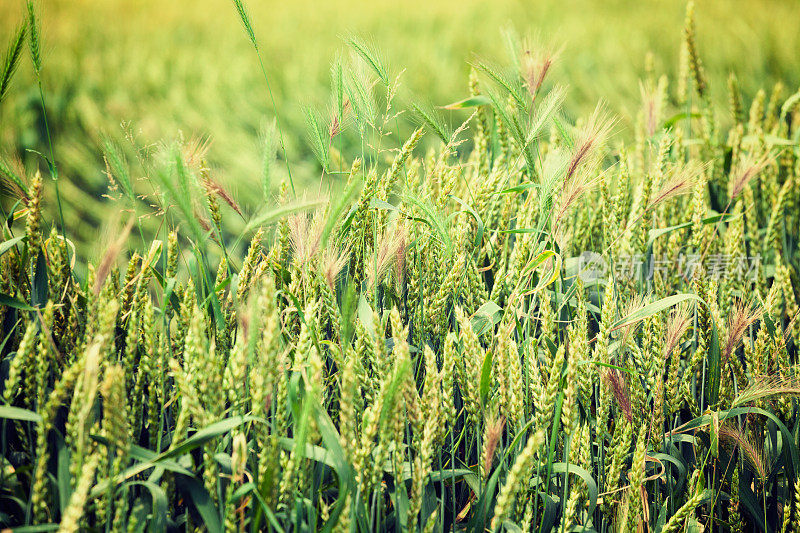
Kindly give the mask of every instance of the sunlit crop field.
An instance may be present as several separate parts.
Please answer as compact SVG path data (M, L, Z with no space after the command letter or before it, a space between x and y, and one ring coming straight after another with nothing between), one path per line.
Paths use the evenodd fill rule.
M655 72L673 75L677 71L684 5L676 0L649 2L571 0L567 2L414 2L377 2L365 8L361 2L256 2L249 6L272 87L278 116L285 122L289 154L299 165L314 160L307 142L304 104L326 113L330 102L330 64L338 55L349 56L344 39L354 33L372 42L385 58L393 77L401 75L399 98L405 105L415 100L441 106L466 96L469 65L479 59L506 64L510 58L503 32L509 28L552 50L561 50L549 81L569 87L565 109L573 118L586 113L602 98L621 119L619 133L629 137L641 102L639 82L644 73L647 53L652 52ZM142 133L144 144L183 135L210 137L209 163L220 168L221 177L249 209L255 208L247 191L254 186L262 162L257 133L275 114L258 66L234 10L224 1L171 2L107 0L101 1L48 1L43 13L45 70L41 73L49 93L49 116L62 169L71 179L64 184L64 201L73 206L71 224L84 240L90 240L107 218L108 211L94 201L107 187L99 154L103 135L122 138L121 122ZM709 74L720 81L711 94L716 105L724 106L726 99L725 79L732 70L739 76L743 91L751 98L760 87L783 81L789 92L800 83L796 61L800 38L795 21L800 17L800 6L796 2L735 0L703 2L698 6L699 45ZM28 149L40 150L46 145L36 87L30 82L29 65L23 61L22 74L1 113L0 142L32 162ZM19 19L25 3L10 1L0 4L0 29L6 37ZM313 164L302 169L304 183L310 183L317 171ZM454 125L467 116L456 113L446 117ZM719 119L730 124L722 106Z
M22 531L458 531L561 532L796 531L800 518L800 284L800 25L800 3L775 1L537 2L276 2L75 0L0 4L0 162L2 229L0 244L0 528Z

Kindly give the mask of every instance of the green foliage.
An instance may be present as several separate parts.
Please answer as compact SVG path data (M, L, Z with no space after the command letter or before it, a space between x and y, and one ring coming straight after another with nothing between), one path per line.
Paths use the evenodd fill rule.
M512 59L510 68L481 65L470 81L470 96L442 110L397 101L397 82L383 57L359 38L348 38L354 61L337 60L331 70L332 118L306 108L310 144L325 178L346 174L346 185L295 198L274 166L284 139L278 122L263 133L258 208L244 211L208 161L208 142L181 136L154 146L129 133L124 142L102 137L103 168L112 184L103 203L130 219L96 260L75 249L76 231L67 223L58 232L41 203L50 197L38 172L26 183L13 163L0 166L19 199L4 217L0 252L0 526L24 530L387 531L578 531L789 530L800 508L798 269L800 265L800 162L798 97L761 93L745 118L743 96L732 97L734 124L726 131L708 98L719 80L702 67L691 3L684 34L699 101L687 105L647 72L632 141L610 141L616 121L600 106L571 122L563 110L566 92L527 72L524 59ZM13 37L10 58L26 39L38 50L38 16L29 2L30 22ZM416 114L436 148L422 149L423 128L408 134L403 114ZM233 2L253 47L260 50L245 5ZM276 206L270 193L273 181L282 181ZM348 136L358 150L338 149ZM466 108L475 112L465 122L456 115Z
M652 52L652 72L668 74L676 90L682 8L672 0L657 0L658 6L632 0L574 0L567 6L555 0L542 0L533 10L525 3L502 0L488 8L483 0L408 0L404 3L341 1L325 3L302 1L276 8L265 2L239 2L253 33L245 31L235 3L214 0L138 1L109 0L89 6L84 2L34 2L41 52L41 74L47 98L43 106L32 94L36 84L26 41L18 71L0 111L0 159L21 159L29 178L50 149L42 118L46 112L59 174L60 199L72 242L83 257L91 256L98 231L107 231L118 210L101 200L109 190L102 150L105 136L116 140L131 162L137 157L128 138L132 136L147 150L182 131L186 137L211 135L207 161L211 169L225 169L215 179L236 194L246 214L260 209L263 195L238 193L263 187L263 152L252 148L263 125L278 117L283 140L270 181L270 202L287 176L286 161L291 161L291 173L298 196L318 185L321 170L307 141L303 105L324 106L330 102L329 74L331 61L340 53L342 86L347 88L353 55L363 64L375 91L385 93L384 82L351 46L340 50L352 30L383 52L382 59L391 87L399 74L402 83L395 97L399 110L410 110L409 102L430 102L436 107L471 96L463 82L471 62L497 66L504 75L519 68L527 80L526 58L536 58L565 45L561 54L553 55L549 78L570 87L563 111L565 124L589 113L601 97L620 118L617 138L631 140L639 108L640 86L646 54ZM697 3L698 49L709 77L737 71L741 96L750 100L760 88L782 81L787 94L795 92L800 82L795 56L800 46L800 33L788 22L800 18L800 3L769 0L732 0ZM27 1L0 1L0 62L21 21L28 19ZM362 142L350 115L339 122L347 124L331 144L345 159L362 158ZM709 95L721 125L731 125L724 82L711 85ZM392 124L392 135L382 146L396 145L413 131L412 112L404 112ZM519 35L540 32L541 39L515 39L526 48L513 48L500 29L511 22ZM266 97L261 67L253 58L253 37L257 41L275 100ZM59 210L52 181L45 180L49 201L42 206L50 219ZM148 184L133 173L136 195L150 194ZM342 191L346 176L334 174L324 182ZM445 124L457 125L467 117L464 113L446 114ZM7 212L17 198L6 194L1 201ZM423 139L423 150L439 141L430 134ZM142 226L154 232L158 225L142 219ZM328 120L334 109L320 109L320 116ZM499 88L486 82L482 96ZM688 112L684 104L673 109L679 113ZM363 144L379 145L374 137ZM333 172L348 168L332 165Z

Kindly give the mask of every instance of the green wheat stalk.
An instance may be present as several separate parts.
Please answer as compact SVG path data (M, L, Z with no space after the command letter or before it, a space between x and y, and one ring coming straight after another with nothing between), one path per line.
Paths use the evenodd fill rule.
M278 109L276 105L269 80L251 21L245 5L242 0L233 0L235 8L258 58L260 67L267 86L268 92L275 114L276 125L278 130L280 143L285 163L290 184L294 195L297 196L288 158L286 152L283 133L278 113Z
M12 78L19 65L25 40L27 29L26 23L22 23L17 29L10 42L0 72L0 104L6 97L10 87Z
M29 47L32 63L36 77L49 151L49 158L46 158L50 175L54 182L60 225L61 236L65 236L66 229L64 219L60 192L58 183L59 179L58 170L55 161L55 157L53 143L47 114L43 84L41 76L42 65L41 44L41 27L33 0L28 0L27 4L28 20L27 24L29 31Z

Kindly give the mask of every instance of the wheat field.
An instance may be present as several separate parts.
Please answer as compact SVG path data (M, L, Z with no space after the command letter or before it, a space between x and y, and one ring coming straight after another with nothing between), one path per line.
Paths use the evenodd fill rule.
M596 12L587 1L548 5L540 15L599 42L590 56L516 32L462 35L472 20L499 27L503 15L535 17L520 5L485 13L481 4L418 6L420 20L399 17L388 49L377 43L391 6L364 11L350 34L339 32L356 5L251 6L236 0L221 7L202 1L193 10L120 2L33 3L11 8L0 78L3 235L0 252L0 527L15 531L325 531L692 532L800 531L800 314L797 272L800 267L800 72L792 58L794 3L764 2L734 15L747 4L658 2L659 17L632 9L606 26L589 24ZM175 33L147 45L164 56L129 65L127 51L159 25L177 32L196 56L165 47ZM427 32L424 17L454 19L452 50L403 40ZM89 32L112 36L111 16L128 21L114 47L68 58ZM325 29L294 49L288 37L296 17ZM289 110L295 85L320 101ZM624 54L618 33L632 20L640 21ZM74 10L91 15L85 31L68 23ZM220 32L218 47L207 46L196 27ZM488 54L465 57L464 50L480 44ZM117 61L119 78L97 74ZM392 65L402 49L409 73ZM285 28L274 35L264 30L268 19ZM63 73L71 69L88 74L77 83ZM190 97L186 80L207 90ZM735 35L741 45L714 45Z
M93 241L99 230L108 232L115 211L98 200L108 188L102 153L105 138L124 139L126 128L140 134L142 144L156 143L179 135L210 137L209 164L217 169L217 178L236 196L249 215L261 207L259 197L248 192L259 187L263 155L260 133L276 115L284 121L288 153L303 184L316 183L319 171L308 143L304 105L327 114L330 103L330 65L338 57L347 60L352 53L345 38L356 34L379 49L393 77L402 76L397 97L406 109L413 103L442 106L465 97L470 64L480 60L506 65L510 62L506 30L530 36L533 43L561 53L553 65L552 80L569 88L564 108L572 120L591 112L598 100L606 101L620 121L619 138L631 136L641 100L639 85L651 53L655 72L676 78L685 6L684 0L610 0L539 0L535 2L452 0L362 3L353 0L276 2L264 0L248 5L273 89L275 104L267 97L261 73L234 9L224 0L47 0L42 11L47 116L61 173L68 177L60 192L76 244L83 255L100 261L84 243ZM710 89L720 122L729 127L725 78L735 71L748 98L779 81L792 93L800 82L796 61L800 38L795 21L800 18L800 3L790 0L706 0L698 3L698 26L706 69L713 78L723 80ZM22 61L17 83L0 112L0 144L30 165L41 161L28 150L46 151L48 144L42 121L43 115L29 61ZM25 1L0 1L0 35L5 43L25 12ZM390 140L399 147L414 128L402 117ZM359 137L344 137L339 147L351 158L361 155ZM455 112L448 119L455 128L469 115ZM55 214L53 202L44 202L49 215ZM277 195L280 179L272 181L272 192Z

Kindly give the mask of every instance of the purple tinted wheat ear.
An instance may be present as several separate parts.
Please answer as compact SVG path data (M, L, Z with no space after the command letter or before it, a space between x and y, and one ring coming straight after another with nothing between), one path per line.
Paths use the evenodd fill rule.
M640 92L643 105L643 115L645 132L648 137L653 137L661 125L663 109L665 103L666 85L666 77L662 77L657 85L650 83L640 83Z
M757 442L754 442L752 438L742 431L729 424L723 424L719 429L719 433L721 438L736 446L740 451L748 463L751 465L759 480L763 483L766 479L768 472L768 460Z
M637 315L638 311L644 308L648 301L650 295L639 294L635 294L623 305L620 314L622 322L617 328L620 332L620 338L621 346L626 346L642 321L642 318Z
M665 333L662 354L663 359L668 359L679 344L691 324L690 308L686 305L682 305L671 312Z
M608 113L603 105L598 105L588 119L585 125L579 132L574 144L575 146L565 172L565 182L569 182L576 174L580 166L590 160L594 155L593 151L603 147L611 132L614 126L615 121Z
M600 183L599 174L594 172L598 162L599 152L604 146L615 124L615 120L608 114L603 105L598 105L578 134L564 171L563 178L557 203L557 209L554 219L556 224L564 217L569 210L581 197Z
M705 171L705 167L691 162L683 165L673 167L667 171L666 180L650 197L647 208L649 210L670 199L690 193L693 189L697 180Z
M344 267L349 262L349 248L338 250L330 246L323 251L320 263L320 270L324 281L330 290L335 292L337 281Z
M630 423L633 419L633 414L631 406L631 399L628 384L622 372L615 369L610 369L605 374L605 378L608 382L615 399L616 399L618 408Z
M737 302L730 312L726 326L727 335L724 340L724 344L722 356L723 361L727 360L738 346L749 327L761 318L761 309L757 308L754 309L741 302Z
M731 175L732 178L729 183L729 197L733 200L739 196L751 180L773 162L773 155L766 153L760 156L756 156L749 154L740 160Z
M388 228L379 236L377 249L371 259L370 263L367 267L366 278L368 290L372 290L380 283L403 251L407 238L403 226L396 225L396 226Z
M319 212L310 217L304 213L292 215L289 219L289 234L294 264L301 269L307 268L311 261L315 256L319 250L321 241L322 223L322 214Z
M502 436L505 423L505 419L501 416L494 414L487 414L484 423L483 445L480 468L481 474L481 479L488 479L488 475L492 468L494 457L499 441Z
M560 50L550 50L542 46L533 47L528 42L524 49L522 60L522 65L525 85L534 101L539 93L545 79L553 64L557 59L561 52Z

